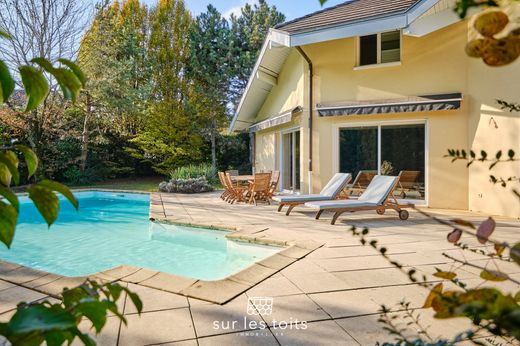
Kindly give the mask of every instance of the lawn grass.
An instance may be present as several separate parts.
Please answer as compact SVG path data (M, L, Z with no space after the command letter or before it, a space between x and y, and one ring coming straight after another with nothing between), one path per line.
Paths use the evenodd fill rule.
M96 188L105 189L124 190L141 191L150 192L154 192L158 191L158 184L165 179L162 177L142 177L138 178L130 178L116 179L95 183L89 185L73 186L68 186L73 189Z

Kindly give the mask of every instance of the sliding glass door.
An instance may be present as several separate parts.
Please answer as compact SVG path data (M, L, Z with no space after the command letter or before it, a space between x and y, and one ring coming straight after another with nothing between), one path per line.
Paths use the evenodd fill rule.
M282 134L282 163L281 168L282 172L282 189L294 192L301 190L300 189L300 131L291 132Z
M355 177L358 175L360 171L372 171L377 172L378 166L378 127L361 127L357 128L353 128L345 128L340 130L340 172L349 172Z
M404 199L425 200L425 143L426 133L424 124L410 124L388 125L382 124L377 126L357 127L347 127L339 129L339 171L352 173L353 177L362 180L361 188L365 187L367 180L369 181L374 174L400 176L400 183L396 192L396 197Z

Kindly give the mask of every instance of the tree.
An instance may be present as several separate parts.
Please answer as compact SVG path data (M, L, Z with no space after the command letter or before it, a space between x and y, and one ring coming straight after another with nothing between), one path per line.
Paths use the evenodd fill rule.
M200 149L204 143L197 129L196 118L187 110L190 88L190 83L187 72L187 65L190 57L189 52L189 30L191 23L190 13L185 9L183 0L160 0L155 8L150 12L150 35L148 45L148 55L152 70L151 79L153 87L152 92L152 103L147 111L144 129L132 140L139 148L131 151L134 156L151 163L156 171L163 174L167 174L174 168L189 163L195 162L201 159Z
M188 71L192 85L192 91L190 99L190 104L196 113L198 121L201 125L204 132L210 135L212 168L215 173L217 168L216 143L216 137L220 128L227 123L227 99L230 82L231 61L230 32L228 22L218 11L215 7L209 5L206 12L199 15L191 25L190 34L190 56Z
M241 14L239 17L231 16L232 56L235 58L233 64L234 68L231 79L230 98L236 109L239 100L244 91L267 34L269 29L285 21L285 16L277 10L276 6L269 6L265 0L259 0L258 3L253 5L247 4L241 9Z
M8 34L10 39L0 41L0 52L9 70L16 70L18 66L29 64L33 58L40 57L54 63L58 58L73 59L77 51L77 44L88 19L89 6L87 2L76 0L62 0L44 1L30 0L22 1L0 0L0 28ZM24 138L41 158L48 138L63 125L57 118L58 113L63 112L67 104L57 91L60 86L47 71L45 76L49 85L49 92L41 106L33 109L29 112L23 112L16 105L12 105L11 116L16 118L19 125L19 130L24 134ZM15 83L21 88L22 80L15 78Z
M110 5L106 2L99 7L92 24L81 40L79 55L79 65L89 76L89 82L81 101L81 111L84 116L81 144L80 168L83 173L86 167L91 137L91 128L97 129L99 139L105 139L104 133L111 132L123 138L133 136L142 128L143 113L146 108L150 94L150 69L147 58L146 49L147 40L148 12L145 6L140 5L137 0L127 0L120 4L116 2Z

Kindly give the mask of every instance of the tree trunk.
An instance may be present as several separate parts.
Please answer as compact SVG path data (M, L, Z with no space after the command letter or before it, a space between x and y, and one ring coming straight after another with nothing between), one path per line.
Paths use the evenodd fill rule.
M90 95L86 95L86 110L83 127L82 138L81 152L80 159L80 169L83 173L86 168L86 164L88 156L89 138L89 129L90 121L92 110L91 99Z
M215 120L212 121L211 136L211 145L212 165L212 171L215 172L217 171L216 162L216 127Z

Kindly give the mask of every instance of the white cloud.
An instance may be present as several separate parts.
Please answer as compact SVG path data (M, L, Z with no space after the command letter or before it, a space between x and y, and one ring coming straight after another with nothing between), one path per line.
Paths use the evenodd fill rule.
M240 4L229 9L225 12L223 14L224 17L229 19L230 18L232 14L238 17L241 13L241 8L247 3L251 4L252 6L255 2L256 4L256 0L242 0Z

